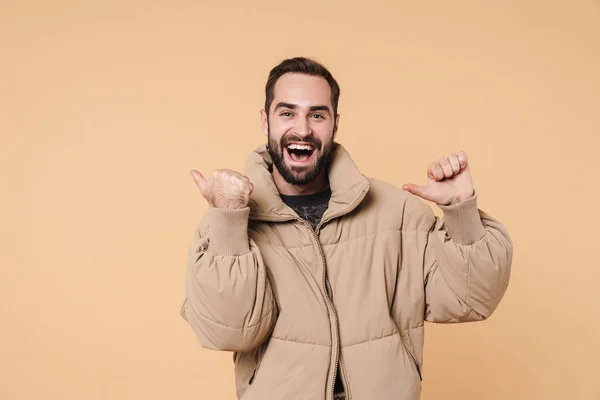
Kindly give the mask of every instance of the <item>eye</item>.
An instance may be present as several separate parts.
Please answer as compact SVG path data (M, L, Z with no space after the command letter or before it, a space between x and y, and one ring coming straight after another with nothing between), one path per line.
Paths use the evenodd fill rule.
M293 115L291 114L293 113L289 112L285 111L287 112L283 112L279 115L282 116L286 117L290 117Z
M324 119L325 117L321 114L314 114L311 116L317 119Z

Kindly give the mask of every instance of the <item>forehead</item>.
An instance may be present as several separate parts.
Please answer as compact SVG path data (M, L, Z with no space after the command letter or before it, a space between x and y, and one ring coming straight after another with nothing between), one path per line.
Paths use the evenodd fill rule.
M314 105L327 105L331 107L331 90L327 81L322 77L296 73L286 73L279 78L276 83L274 89L274 99L273 103L284 102L295 104L301 107L308 107Z

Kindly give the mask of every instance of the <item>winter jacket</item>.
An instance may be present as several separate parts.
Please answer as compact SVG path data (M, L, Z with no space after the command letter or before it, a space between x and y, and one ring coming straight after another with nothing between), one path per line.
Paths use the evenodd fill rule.
M282 201L271 176L272 162L264 145L250 154L244 174L255 184L248 208L236 210L209 208L196 230L188 255L186 295L180 314L189 322L202 347L233 352L237 397L244 400L332 399L338 361L348 400L415 400L420 398L423 358L424 322L451 323L485 320L496 309L507 288L512 258L512 243L504 226L477 207L477 192L468 200L449 206L440 206L444 215L442 220L419 198L388 183L362 175L346 150L336 142L327 174L332 193L329 207L315 230Z

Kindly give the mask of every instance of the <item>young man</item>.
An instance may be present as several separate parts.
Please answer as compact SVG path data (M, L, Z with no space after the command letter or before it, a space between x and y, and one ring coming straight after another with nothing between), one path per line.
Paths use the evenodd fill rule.
M181 312L204 347L234 352L237 397L245 400L332 399L375 400L414 400L420 397L424 321L450 323L484 320L495 310L508 285L513 247L505 227L478 208L466 153L451 154L428 166L426 186L404 185L401 189L361 174L345 149L335 141L340 118L337 109L340 87L325 67L308 58L287 59L273 69L267 81L265 109L261 110L262 128L269 141L250 154L244 175L230 170L216 170L206 179L195 169L191 174L210 207L197 229L189 253L185 300ZM436 203L445 213L441 221L419 197Z

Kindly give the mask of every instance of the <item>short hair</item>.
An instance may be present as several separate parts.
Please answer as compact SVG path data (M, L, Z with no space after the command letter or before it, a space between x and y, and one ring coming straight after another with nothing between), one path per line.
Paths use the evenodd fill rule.
M322 76L328 83L331 90L331 101L334 115L337 115L337 110L340 93L340 88L337 82L327 68L320 63L312 59L304 57L295 57L283 61L272 69L269 74L265 89L266 98L265 99L265 110L268 116L270 107L274 97L274 88L276 83L280 77L287 73L297 73L315 76Z

